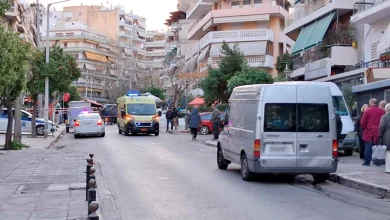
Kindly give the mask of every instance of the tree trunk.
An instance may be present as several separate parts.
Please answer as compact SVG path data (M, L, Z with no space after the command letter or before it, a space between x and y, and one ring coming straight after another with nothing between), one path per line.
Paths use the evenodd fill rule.
M37 97L33 97L33 109L31 122L31 126L32 130L31 129L32 134L32 138L36 138L37 137L36 130L36 118L38 111L37 106L38 108L38 104Z
M15 120L14 121L14 134L13 138L14 142L21 143L22 138L21 125L21 100L20 96L16 98L14 105L15 112L14 115Z
M5 138L5 148L6 150L10 150L12 145L12 139L13 115L12 106L12 102L11 102L7 100L6 103L8 117L7 130Z

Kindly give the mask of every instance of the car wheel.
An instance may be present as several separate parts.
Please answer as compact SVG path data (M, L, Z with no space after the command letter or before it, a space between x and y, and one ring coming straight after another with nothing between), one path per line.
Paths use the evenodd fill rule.
M210 129L206 126L202 126L200 129L200 134L205 135L209 134L210 133Z
M125 136L129 136L129 129L126 125L125 127L124 134Z
M226 170L228 167L229 163L230 162L225 159L224 158L222 150L219 148L218 147L217 156L217 162L218 168L222 170Z
M345 155L348 156L352 156L353 154L353 149L347 149L349 150L344 150Z
M118 133L120 134L124 133L122 131L119 127L118 125Z
M75 140L76 139L80 137L79 135L75 134L74 135Z
M69 133L69 127L66 127L66 133Z
M247 158L245 153L241 155L241 175L243 180L246 181L251 181L253 178L253 174L249 169L248 159Z
M105 132L104 132L99 136L104 137L105 137Z
M313 177L314 180L314 184L322 183L326 181L329 175L330 174L314 174Z
M36 134L39 136L43 136L44 134L44 126L43 125L40 125L36 126Z
M159 129L155 131L155 136L159 136Z

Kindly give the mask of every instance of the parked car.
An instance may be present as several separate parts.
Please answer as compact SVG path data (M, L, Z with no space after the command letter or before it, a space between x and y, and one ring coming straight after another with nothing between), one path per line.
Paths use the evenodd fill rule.
M21 120L22 120L21 124L21 128L23 133L31 133L32 127L31 121L32 115L32 114L26 111L22 110L21 111ZM2 108L2 110L0 113L0 132L6 132L7 128L8 120L8 113L7 108ZM44 126L45 122L44 119L40 118L36 118L36 125L35 123L36 129L36 133L39 137L44 135ZM53 123L53 122L49 120L48 132L52 132L56 131L56 127Z
M202 112L204 113L200 113L201 119L201 121L200 134L205 135L209 134L213 132L213 129L211 121L212 112ZM224 113L221 112L220 119L221 119L221 123L223 123ZM220 129L221 131L221 126Z

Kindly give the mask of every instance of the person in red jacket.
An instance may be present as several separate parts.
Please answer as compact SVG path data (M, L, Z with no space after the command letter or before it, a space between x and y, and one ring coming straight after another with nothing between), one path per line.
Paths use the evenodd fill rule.
M378 140L379 132L379 127L381 118L385 113L383 110L378 107L378 104L376 99L371 99L369 102L369 107L365 112L360 122L361 128L364 130L362 139L365 141L365 160L363 164L362 165L366 166L370 166L370 164L372 157L372 146L376 144Z

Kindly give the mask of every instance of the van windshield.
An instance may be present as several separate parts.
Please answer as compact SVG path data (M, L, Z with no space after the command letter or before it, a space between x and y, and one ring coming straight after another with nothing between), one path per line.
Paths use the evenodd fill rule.
M155 104L127 104L127 113L133 115L155 115L156 113L156 108Z
M348 111L343 98L342 96L333 96L333 105L336 111L335 113L340 116L346 116L348 115Z

